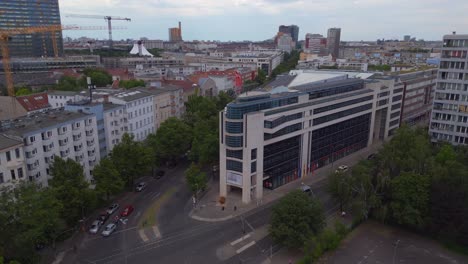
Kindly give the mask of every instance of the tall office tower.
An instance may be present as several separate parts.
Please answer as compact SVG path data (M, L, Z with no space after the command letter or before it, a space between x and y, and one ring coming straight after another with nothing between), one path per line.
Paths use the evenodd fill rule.
M445 141L455 145L464 144L468 144L468 71L467 66L468 62L467 58L468 48L468 35L457 35L455 32L451 35L445 35L443 39L443 46L441 50L441 57L437 79L436 90L432 110L431 122L429 130L431 138L434 142Z
M338 58L339 54L339 47L340 43L341 29L339 28L330 28L329 30L328 28L327 39L327 47L329 52L333 57L334 58Z
M288 26L282 25L280 26L278 31L284 33L289 34L292 38L295 43L299 42L298 41L299 31L299 27L296 25L290 25Z
M175 42L182 41L181 27L181 23L179 20L178 28L169 28L169 41L171 42Z
M60 25L61 23L58 0L0 0L0 29L7 29L31 27L53 25ZM63 48L62 31L52 33L42 33L26 35L19 35L13 36L9 42L10 57L43 57L54 56L52 39L56 37L59 55L63 54Z

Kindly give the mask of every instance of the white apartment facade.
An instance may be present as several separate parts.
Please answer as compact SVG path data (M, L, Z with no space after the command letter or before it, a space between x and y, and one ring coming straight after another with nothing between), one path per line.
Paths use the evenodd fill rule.
M108 103L103 105L103 115L105 135L106 145L106 151L108 155L116 145L120 143L122 138L123 134L128 132L128 118L126 110L124 105L110 104Z
M92 172L95 166L100 159L97 125L95 115L63 111L49 111L51 112L38 114L32 117L24 117L16 122L12 122L3 129L2 133L9 136L16 136L21 137L24 143L24 151L26 172L25 173L29 180L36 182L41 186L47 186L50 178L50 166L53 162L55 155L64 159L72 159L79 163L83 168L86 181L92 182Z
M24 146L23 141L19 138L12 136L8 136L0 133L0 193L3 188L13 187L13 186L21 181L26 179L26 171L24 155Z
M134 136L135 141L142 141L146 139L148 135L155 132L155 122L156 122L154 110L154 95L134 89L130 91L127 91L115 94L109 97L109 102L116 104L124 105L127 113L128 121L128 133Z
M63 107L65 107L66 104L70 102L76 102L86 99L84 98L86 97L79 93L70 91L48 91L47 94L49 103L52 109L57 109Z

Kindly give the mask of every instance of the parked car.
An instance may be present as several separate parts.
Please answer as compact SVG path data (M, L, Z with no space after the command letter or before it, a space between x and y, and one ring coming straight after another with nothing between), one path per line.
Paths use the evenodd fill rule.
M132 213L134 209L132 205L127 205L121 213L120 215L123 217L127 217L128 216Z
M107 237L111 235L115 230L117 227L118 226L114 223L109 223L111 224L108 224L102 232L102 236Z
M119 206L119 204L115 203L110 206L109 207L106 211L108 215L112 215L114 212L118 210Z
M109 216L107 213L108 212L104 213L103 213L98 216L97 221L98 219L101 223L101 225L105 223L108 220Z
M376 154L372 153L374 154L370 154L367 158L368 160L372 160L376 158Z
M103 223L99 220L95 220L91 225L89 231L89 233L94 234L96 234L100 228Z
M337 170L334 172L338 172L336 173L340 172L343 173L347 171L348 170L348 166L344 165L340 165L342 166L339 166Z
M140 192L145 189L147 185L146 182L140 182L136 187L136 191L139 192Z
M160 179L161 177L165 175L165 171L163 170L157 170L155 174L156 179Z

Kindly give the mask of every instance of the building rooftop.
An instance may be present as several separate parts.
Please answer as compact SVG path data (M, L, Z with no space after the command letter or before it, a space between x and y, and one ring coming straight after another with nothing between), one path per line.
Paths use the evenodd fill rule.
M138 88L123 92L117 93L112 95L112 97L128 102L132 101L146 97L153 95L148 93L140 91L141 88L144 88L142 87L138 87Z
M125 106L123 105L116 104L110 103L104 103L103 106L104 111L106 111L119 108L123 108Z
M15 139L14 137L5 135L4 134L0 134L0 150L2 150L13 147L18 145L22 145L23 143L23 141L19 139Z
M18 136L26 134L30 132L41 130L51 127L55 127L59 124L69 122L75 120L85 118L92 115L79 112L73 112L57 110L50 110L43 113L39 113L29 116L24 116L13 120L1 121L0 124L0 131L4 134L9 135Z
M51 95L55 95L70 96L74 96L79 94L79 92L69 91L52 90L49 90L48 89L47 94Z
M48 100L48 98L47 93L40 93L36 94L33 94L24 96L16 97L16 100L22 105L24 109L28 112L44 109L49 108L50 106Z

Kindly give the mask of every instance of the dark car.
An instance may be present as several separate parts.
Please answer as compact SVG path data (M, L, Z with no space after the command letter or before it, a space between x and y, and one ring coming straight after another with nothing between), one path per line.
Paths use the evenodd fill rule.
M376 158L376 154L370 154L367 158L368 160L372 160Z
M157 170L155 174L156 179L160 179L161 177L165 175L165 171L163 170Z
M104 213L103 213L98 216L97 220L101 222L101 225L105 223L108 219L109 218L109 214L106 213L108 212Z

